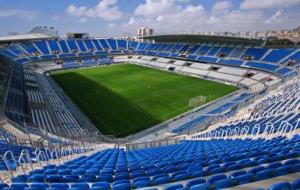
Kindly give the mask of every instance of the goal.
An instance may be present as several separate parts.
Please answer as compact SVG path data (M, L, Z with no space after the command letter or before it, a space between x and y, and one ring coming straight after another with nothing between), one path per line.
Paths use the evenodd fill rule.
M195 108L199 107L199 106L204 104L206 101L208 99L204 96L199 96L194 98L193 98L189 100L189 106Z

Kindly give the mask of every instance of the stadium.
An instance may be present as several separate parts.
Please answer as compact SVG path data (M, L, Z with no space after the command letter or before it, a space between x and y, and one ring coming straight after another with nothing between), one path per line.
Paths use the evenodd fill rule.
M69 33L67 37L46 34L40 31L33 31L26 34L4 36L0 37L0 129L1 135L0 190L128 190L133 189L156 190L210 190L225 189L248 190L252 189L287 190L300 190L300 50L297 45L286 47L268 46L267 41L259 38L204 34L165 34L149 35L136 38L114 37L92 37L85 33Z

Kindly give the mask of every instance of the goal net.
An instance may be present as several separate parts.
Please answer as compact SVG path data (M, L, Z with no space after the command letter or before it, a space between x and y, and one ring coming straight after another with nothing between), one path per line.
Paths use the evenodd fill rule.
M205 96L199 96L194 98L193 98L189 100L189 106L195 108L200 106L204 104L205 104L205 103L207 99Z

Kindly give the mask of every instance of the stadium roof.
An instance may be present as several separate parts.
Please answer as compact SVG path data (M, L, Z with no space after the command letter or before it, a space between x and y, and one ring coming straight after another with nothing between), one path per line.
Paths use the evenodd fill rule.
M179 43L220 43L239 44L257 46L261 46L264 42L263 40L259 39L251 38L233 37L229 36L211 35L190 34L164 34L162 35L156 35L143 37L143 39L154 40L159 43L164 43L168 42Z
M0 37L0 43L5 43L19 41L35 40L40 39L49 39L54 37L45 34L37 33L29 33L27 34L14 35L8 36L4 36Z

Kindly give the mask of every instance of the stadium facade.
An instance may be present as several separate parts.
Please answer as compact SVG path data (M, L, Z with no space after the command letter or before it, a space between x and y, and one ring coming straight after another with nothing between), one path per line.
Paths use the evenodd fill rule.
M206 36L198 36L196 41L167 39L163 36L158 36L156 42L141 42L110 38L64 39L50 37L42 39L30 36L29 38L6 39L1 41L7 45L0 49L1 142L1 167L3 174L0 188L7 189L94 189L169 189L249 189L253 188L288 189L300 189L299 129L300 125L300 88L299 83L300 49L272 49L263 47L263 42L252 39ZM137 65L166 72L236 86L238 90L204 104L207 98L194 99L192 109L146 129L122 138L102 134L97 128L92 120L75 102L49 74L54 71L90 69L120 65L126 63Z

